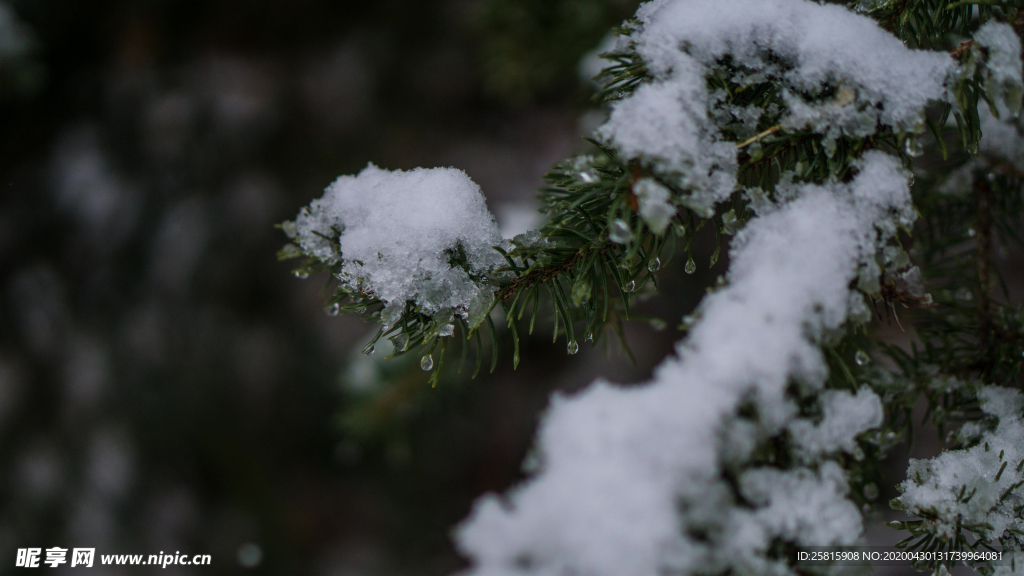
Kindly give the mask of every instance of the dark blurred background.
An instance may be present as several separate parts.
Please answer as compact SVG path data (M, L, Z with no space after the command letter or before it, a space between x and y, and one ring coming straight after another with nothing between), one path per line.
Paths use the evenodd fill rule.
M507 490L529 472L531 436L552 392L577 390L599 376L627 384L643 381L681 335L675 327L728 264L707 268L714 233L704 229L696 245L698 273L686 276L679 257L658 272L661 295L639 305L648 318L626 325L636 364L620 352L614 337L567 357L564 340L551 344L549 323L523 341L522 364L512 372L508 337L494 374L447 373L432 390L415 354L393 362L358 353L376 329L353 317L330 317L323 312L330 278L297 279L274 256L286 239L273 225L292 217L338 175L359 172L369 161L388 169L439 166L461 167L481 186L507 238L537 223L535 192L551 164L587 147L583 139L605 116L590 103L599 45L635 8L638 0L385 0L374 2L315 0L0 0L0 491L0 574L13 573L17 547L96 547L98 554L212 554L210 567L93 568L90 574L446 575L464 567L448 536L482 492ZM906 451L892 457L879 503L869 518L868 540L893 543L901 535L880 525L906 467ZM936 434L923 430L913 455L932 456L942 447ZM883 321L884 338L906 345L911 337Z
M169 567L161 574L231 574L245 572L298 575L446 574L463 567L448 534L482 492L505 489L523 477L535 424L553 390L575 390L600 375L622 382L640 382L680 336L674 327L726 264L687 277L678 258L659 273L663 294L641 310L664 321L632 322L628 330L635 366L610 342L569 357L544 326L523 344L523 363L514 373L507 353L493 375L449 374L432 390L415 361L386 361L357 353L374 329L357 318L329 317L322 311L328 277L297 280L274 256L285 240L273 224L291 217L338 175L357 172L371 161L382 167L457 166L482 186L508 237L536 223L534 195L548 166L585 146L583 139L604 117L589 103L595 51L610 29L634 12L636 0L393 0L362 2L315 0L0 0L0 385L0 574L14 571L14 550L23 547L97 547L97 554L209 553L210 568ZM95 568L90 573L154 573L154 569ZM706 241L697 251L704 264L711 250Z

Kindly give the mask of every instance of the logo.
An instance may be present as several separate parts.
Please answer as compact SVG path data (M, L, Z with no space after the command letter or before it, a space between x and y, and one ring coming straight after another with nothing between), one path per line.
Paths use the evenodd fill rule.
M45 549L45 560L43 560L43 548L18 548L15 567L38 568L41 561L51 568L55 568L68 562L67 557L68 549L57 547ZM74 567L82 566L93 567L95 555L95 548L73 548L69 566Z

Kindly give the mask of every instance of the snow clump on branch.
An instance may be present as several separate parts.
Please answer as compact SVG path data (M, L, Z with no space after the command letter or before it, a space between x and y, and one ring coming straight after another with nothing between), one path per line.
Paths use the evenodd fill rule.
M506 264L500 253L492 248L502 241L497 223L488 209L479 187L461 169L445 168L387 171L370 164L356 176L341 176L326 189L324 195L302 210L294 221L284 224L285 231L306 253L327 265L342 264L338 278L347 290L374 296L386 304L384 317L388 326L398 319L409 302L427 315L448 311L463 315L476 308L488 308L495 292L479 278Z
M1002 538L1007 531L1024 535L1024 523L1019 514L1024 498L1016 489L1024 484L1024 396L1018 390L989 386L981 389L978 394L983 412L999 420L994 430L980 431L975 423L968 424L960 432L960 436L976 436L977 445L965 450L946 451L931 460L911 460L908 470L908 479L898 486L903 493L897 500L908 513L923 519L929 524L929 533L935 533L952 540L962 526L990 539Z
M736 187L737 146L721 134L722 125L742 119L748 130L742 137L752 136L762 114L777 116L781 127L792 130L808 130L825 136L826 148L842 135L862 137L876 133L881 125L897 131L922 132L926 103L949 98L947 84L957 67L949 54L910 50L868 18L836 5L822 5L802 0L653 0L638 9L639 24L627 40L643 60L652 79L614 106L609 120L598 133L626 157L639 159L675 184L694 193L684 203L706 214L715 203L728 197ZM708 75L724 63L741 71L743 84L771 83L781 88L781 105L737 107L729 104L725 90L708 91Z

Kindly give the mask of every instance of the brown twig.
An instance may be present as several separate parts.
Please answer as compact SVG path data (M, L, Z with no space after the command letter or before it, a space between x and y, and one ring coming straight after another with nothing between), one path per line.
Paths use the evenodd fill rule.
M959 61L962 59L966 51L967 51L975 44L975 40L968 40L959 44L955 49L950 52L951 57Z
M576 265L579 261L596 253L599 257L611 249L613 245L609 243L599 247L591 247L578 251L566 261L548 267L536 269L513 280L508 284L498 289L497 294L498 299L503 300L517 293L521 290L529 290L538 284L547 282Z

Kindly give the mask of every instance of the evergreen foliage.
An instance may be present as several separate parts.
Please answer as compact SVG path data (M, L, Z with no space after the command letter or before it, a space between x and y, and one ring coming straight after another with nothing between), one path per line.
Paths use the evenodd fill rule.
M847 525L822 527L832 538L821 542L778 526L778 515L804 513L778 509L786 490L810 490L843 516L845 503L869 504L878 497L879 464L895 446L914 437L912 410L923 398L931 424L949 433L950 451L931 462L914 462L893 506L911 515L894 526L909 533L900 546L926 551L1024 547L1024 448L1015 443L1021 423L1024 308L1014 303L996 261L1001 250L1024 249L1024 152L1018 115L1024 90L1019 57L1024 11L1016 2L925 0L857 1L844 8L794 0L764 3L783 20L790 12L812 23L864 24L850 12L866 15L903 44L849 45L849 61L836 56L819 76L807 71L810 48L786 44L791 29L780 23L769 43L717 38L726 48L679 41L667 66L656 34L672 34L673 17L690 5L700 18L700 0L657 0L621 28L595 98L612 109L610 121L595 134L593 153L568 159L551 168L540 196L545 225L495 246L506 265L483 271L470 265L462 245L451 246L447 261L492 295L489 305L434 310L422 297L400 302L400 317L387 312L396 304L343 281L328 301L330 312L357 312L383 325L366 352L383 338L392 341L395 356L423 353L422 366L437 384L450 342L459 342L463 363L472 351L477 373L488 348L492 371L501 345L491 312L500 306L510 334L513 364L519 365L519 331L533 332L538 316L550 314L569 354L611 329L623 342L622 328L636 296L658 286L655 271L678 251L685 253L687 273L695 270L692 235L703 226L712 226L719 243L709 264L714 267L726 235L767 239L770 219L834 213L811 200L821 193L840 199L893 186L892 198L851 201L858 223L850 234L872 236L850 249L870 252L851 259L850 303L839 308L840 319L800 316L828 375L790 368L777 403L766 389L741 388L727 419L714 424L727 439L704 490L718 490L709 521L677 494L683 545L704 550L702 573L793 573L792 550L811 543L842 544L857 536ZM515 551L513 561L469 530L511 529L513 512L496 512L483 503L464 530L461 542L483 571L510 561L520 570L540 572L575 566L573 559L545 557L535 549ZM305 257L297 276L325 270L338 277L351 276L342 229L337 232L337 261L324 260L296 243L286 246L280 257ZM910 61L936 76L894 85L885 73L848 63L876 58L888 49L895 62L868 62L869 68ZM770 545L750 544L751 554L726 550L732 513L761 526ZM881 341L868 329L873 315L915 331L909 351ZM670 124L676 109L643 110L663 101L695 108L693 123ZM911 172L917 220L899 200L899 181ZM552 413L541 446L559 454L556 421L568 408ZM733 271L716 290L742 290L742 272ZM717 304L706 302L683 326L697 327ZM658 559L658 568L691 574L694 565ZM668 116L664 126L643 126L631 133L631 120ZM925 560L918 567L940 573L952 564ZM526 510L530 491L522 489L512 509ZM692 131L693 141L667 142L679 136L678 125ZM680 346L681 364L695 341L693 335ZM287 222L284 230L301 245L302 234ZM978 570L991 575L997 567L980 562ZM688 89L702 99L685 100Z

